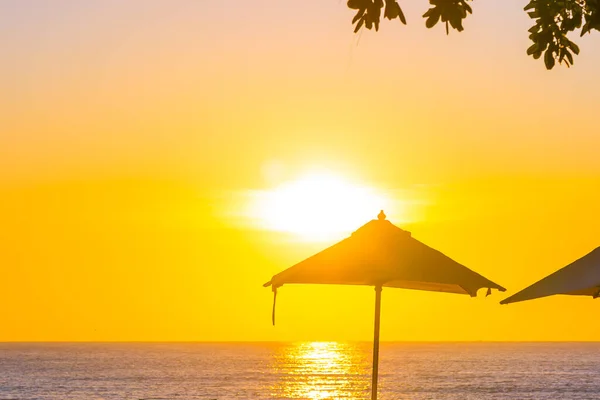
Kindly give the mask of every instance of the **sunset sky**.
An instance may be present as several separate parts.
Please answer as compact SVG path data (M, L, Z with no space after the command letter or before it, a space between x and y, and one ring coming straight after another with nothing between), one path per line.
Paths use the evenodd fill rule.
M427 1L404 2L409 26L385 20L379 32L352 33L352 13L342 1L231 1L7 0L0 3L0 247L0 341L103 341L190 340L195 341L372 340L374 290L367 287L285 286L278 292L278 326L270 326L272 292L261 287L271 276L339 240L377 214L381 203L392 222L412 232L413 236L509 289L486 298L393 289L383 290L382 340L600 340L599 302L588 298L559 296L502 307L499 301L600 246L600 137L598 130L600 35L574 38L582 50L571 69L560 66L551 71L525 54L531 22L522 9L526 2L474 2L463 32L446 35L442 26L426 29L421 15L428 9ZM301 202L290 200L304 181L315 191L322 179L338 183L353 201ZM274 215L272 202L284 202ZM288 217L299 206L300 218Z

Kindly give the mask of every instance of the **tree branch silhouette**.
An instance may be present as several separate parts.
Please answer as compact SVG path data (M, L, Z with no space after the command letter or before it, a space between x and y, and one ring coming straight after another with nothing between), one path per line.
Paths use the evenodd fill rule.
M529 29L529 37L533 43L527 50L527 54L536 59L543 57L546 68L550 70L558 63L564 64L568 67L574 64L573 55L579 54L579 47L568 38L568 34L575 31L580 31L580 37L594 30L600 31L600 0L531 0L524 9L536 23ZM389 20L398 19L401 23L406 24L406 18L397 0L348 0L347 4L350 9L357 10L352 22L355 26L354 32L358 32L362 27L378 31L383 9L383 17ZM472 10L468 2L473 0L429 0L430 7L423 15L426 27L431 28L441 21L445 26L446 34L450 34L450 28L463 32L463 21Z

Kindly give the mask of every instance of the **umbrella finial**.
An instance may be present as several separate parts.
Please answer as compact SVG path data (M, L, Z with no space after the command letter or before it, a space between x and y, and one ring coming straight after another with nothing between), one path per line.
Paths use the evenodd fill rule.
M378 217L378 220L382 221L386 219L386 216L383 210L381 210L377 217Z

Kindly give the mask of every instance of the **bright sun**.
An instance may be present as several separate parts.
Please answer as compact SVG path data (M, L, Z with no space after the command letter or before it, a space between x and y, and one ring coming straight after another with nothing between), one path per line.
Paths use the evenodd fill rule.
M261 221L261 225L267 229L297 234L307 239L314 240L327 239L354 231L363 224L376 217L380 210L388 210L390 205L388 199L371 188L352 184L332 174L320 173L308 175L300 179L283 184L272 190L261 193L257 201L254 215Z

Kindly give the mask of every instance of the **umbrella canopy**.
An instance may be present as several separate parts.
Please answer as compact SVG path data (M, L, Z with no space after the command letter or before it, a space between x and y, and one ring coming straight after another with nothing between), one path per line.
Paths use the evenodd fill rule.
M385 219L385 215L381 212L379 219L370 221L356 231L349 237L274 276L264 286L272 286L274 290L285 284L299 283L308 284L335 284L379 286L465 294L475 297L480 288L504 290L504 288L462 265L434 249L411 237L411 233L400 229Z
M528 300L560 294L565 295L578 295L591 296L594 298L600 297L600 246L585 256L513 295L501 301L501 304L506 304Z
M441 253L412 238L411 234L391 224L382 211L376 220L372 220L354 232L351 236L274 276L264 286L271 286L274 293L273 314L273 325L275 321L275 302L278 288L286 284L337 284L374 286L376 291L373 358L372 392L371 399L377 399L377 393L381 292L383 287L390 287L465 294L475 297L480 288L488 288L487 295L493 288L505 292L504 288L462 265Z

